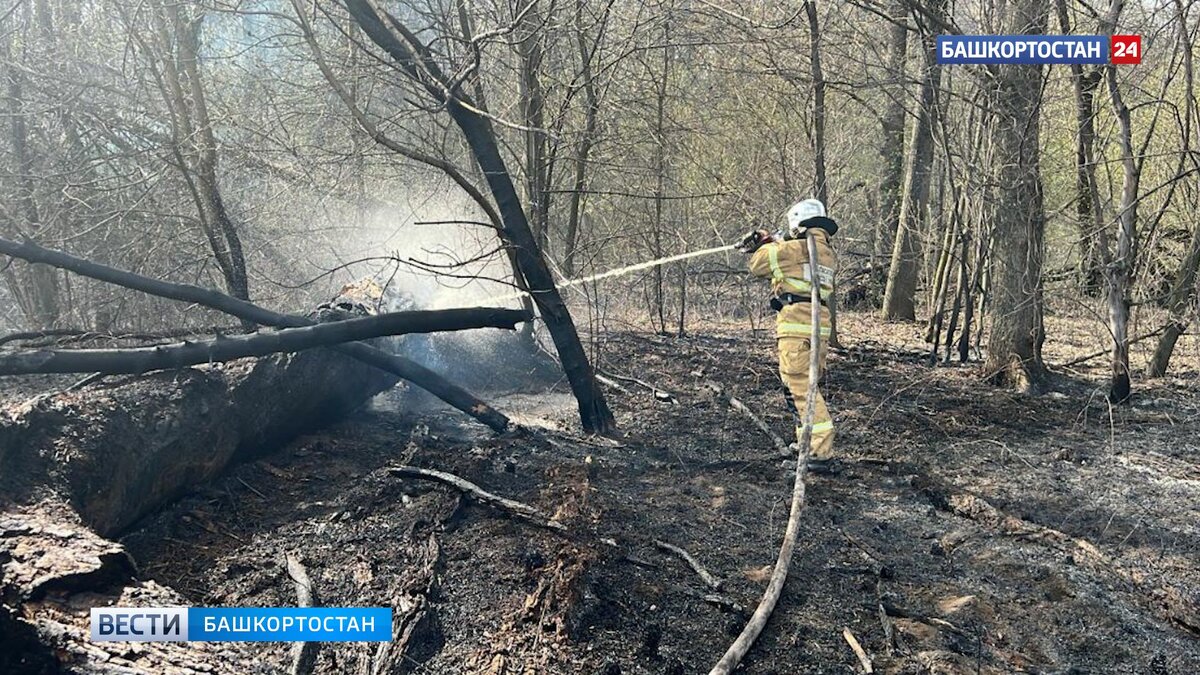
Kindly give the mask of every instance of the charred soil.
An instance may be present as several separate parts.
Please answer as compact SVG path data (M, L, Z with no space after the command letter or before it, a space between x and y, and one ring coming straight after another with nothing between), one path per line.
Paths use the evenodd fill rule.
M305 564L322 605L395 607L399 638L389 647L326 643L317 655L317 672L363 672L390 662L396 671L434 673L690 673L707 671L738 632L764 588L786 518L792 470L763 434L709 393L704 381L717 381L786 437L790 434L769 335L732 331L677 338L630 332L604 338L602 368L654 384L658 394L632 382L608 393L625 435L618 443L575 434L572 403L565 394L509 395L494 402L523 425L519 431L495 438L445 412L403 413L383 401L320 433L304 436L267 458L241 466L138 525L121 539L147 579L172 587L196 605L293 605L297 600L282 557L291 552ZM746 673L845 673L862 668L843 631L860 641L878 673L1122 672L1186 674L1200 671L1200 464L1200 387L1193 381L1142 386L1134 405L1110 409L1096 383L1061 377L1047 396L1017 396L984 385L972 367L929 367L920 354L863 341L832 356L825 386L846 468L837 476L812 476L798 552L780 606L743 666ZM498 494L530 504L571 528L567 536L510 517L438 484L395 477L385 469L398 463L452 472ZM723 582L711 589L680 557L655 546L656 539L684 548ZM287 645L256 644L268 669L287 670Z

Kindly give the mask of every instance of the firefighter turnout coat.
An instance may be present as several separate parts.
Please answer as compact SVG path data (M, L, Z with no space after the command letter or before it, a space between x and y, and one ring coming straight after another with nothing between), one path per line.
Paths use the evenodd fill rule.
M818 259L815 266L810 263L806 238L767 243L756 250L751 257L749 265L752 274L770 280L774 297L786 299L777 315L776 334L779 357L779 371L789 406L795 421L797 442L801 438L803 412L806 408L809 374L813 283L819 283L821 298L828 298L833 291L832 284L837 263L836 255L830 245L829 235L823 229L811 229L808 234L815 239ZM818 388L816 392L814 424L811 437L811 457L825 460L833 455L834 427L825 402ZM831 333L829 309L823 303L820 310L819 347L820 373L824 374L828 337Z

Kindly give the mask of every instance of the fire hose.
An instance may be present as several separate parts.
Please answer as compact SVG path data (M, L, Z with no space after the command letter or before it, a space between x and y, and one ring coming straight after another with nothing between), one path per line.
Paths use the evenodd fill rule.
M788 575L798 537L800 516L805 502L805 478L815 412L815 402L820 372L820 282L812 284L809 378L802 432L799 443L789 517L786 527L783 542L766 590L753 614L739 635L712 669L708 675L728 675L738 666L766 625L780 597ZM810 263L810 268L814 268L817 257L816 241L810 233L806 233L806 237Z

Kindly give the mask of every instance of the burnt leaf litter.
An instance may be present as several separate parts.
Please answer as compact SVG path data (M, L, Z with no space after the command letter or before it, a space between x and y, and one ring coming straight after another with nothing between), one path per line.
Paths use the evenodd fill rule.
M174 588L197 605L289 606L297 601L282 560L289 551L304 563L323 605L392 606L400 629L388 655L362 644L324 644L317 655L317 672L361 672L383 657L412 673L706 673L738 632L761 595L786 519L793 470L761 433L703 386L715 379L785 436L789 431L769 335L716 331L679 338L629 332L604 337L599 366L654 385L608 392L624 436L616 441L578 436L573 403L565 389L492 397L522 428L496 438L448 410L415 407L391 393L333 427L298 439L263 460L238 466L121 537L146 578ZM846 470L835 476L812 476L797 554L779 607L739 673L861 673L861 664L842 633L850 631L879 673L1200 673L1200 465L1200 392L1194 380L1141 385L1134 405L1111 409L1089 381L1058 377L1050 394L1023 397L982 384L974 367L929 367L922 354L864 340L832 355L824 390L833 413ZM386 468L400 463L451 472L497 494L529 504L569 527L570 535L552 532L477 503L442 485L390 476ZM684 548L723 583L715 592L680 557L654 545L656 539ZM287 644L254 645L268 669L286 670L290 652Z

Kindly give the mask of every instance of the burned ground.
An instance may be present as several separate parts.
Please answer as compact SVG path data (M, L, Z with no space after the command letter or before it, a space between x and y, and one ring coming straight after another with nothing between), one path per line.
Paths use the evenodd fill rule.
M323 432L303 437L268 458L238 467L122 537L147 578L172 587L196 605L290 605L297 601L281 557L291 551L306 564L322 605L392 605L405 632L389 652L358 644L323 645L317 672L356 672L397 658L411 673L525 672L677 673L706 671L730 642L761 595L785 522L792 470L762 435L708 393L703 382L715 379L784 434L788 431L769 335L714 331L678 339L634 332L611 334L604 339L601 368L651 382L672 396L657 396L635 384L609 393L625 436L618 444L576 435L573 402L564 394L509 395L495 402L524 426L503 438L490 436L439 410L413 414L405 402L384 400ZM1142 386L1132 407L1110 408L1091 380L1058 378L1047 395L1019 396L983 385L972 367L929 367L918 353L860 339L831 358L826 390L849 466L836 477L813 476L796 559L781 604L744 665L745 673L852 672L859 663L842 635L847 628L870 655L878 672L1103 672L1192 673L1200 670L1200 528L1200 468L1196 465L1200 390L1193 379ZM496 493L534 505L573 530L565 537L468 501L446 487L388 475L394 463L448 470ZM725 583L714 592L680 559L655 547L656 538L686 548ZM287 645L257 645L268 668L286 668ZM867 333L867 318L850 316L845 327Z

